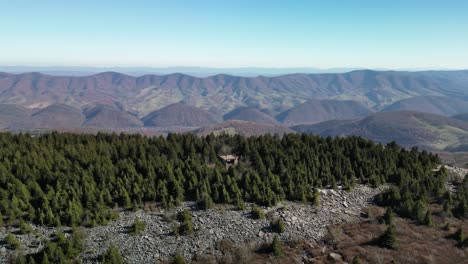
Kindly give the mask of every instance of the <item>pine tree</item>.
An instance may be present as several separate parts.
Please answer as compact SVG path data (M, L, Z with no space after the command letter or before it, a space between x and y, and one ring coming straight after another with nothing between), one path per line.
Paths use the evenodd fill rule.
M426 215L427 210L425 205L420 199L416 204L414 209L413 218L418 221L418 222L423 223L424 219Z
M45 264L50 264L51 263L49 259L49 256L48 255L44 255L42 259L42 262L40 263Z
M180 227L180 234L185 235L189 235L193 233L194 231L193 227L192 218L191 214L189 210L186 209L180 213L179 216L179 221L183 222L182 223L182 225Z
M317 207L320 205L320 192L316 189L315 188L313 199L313 205Z
M27 262L29 264L36 264L36 262L33 257L34 256L29 256Z
M25 255L20 255L18 256L17 256L15 260L15 264L27 264L27 260Z
M198 203L200 208L200 209L205 210L213 208L214 204L212 199L209 195L205 194L204 193L202 200Z
M457 203L459 204L454 208L453 209L453 214L458 217L461 218L467 218L468 216L468 203L463 199Z
M125 263L123 258L118 248L117 248L113 246L109 247L103 255L102 258L102 263L105 264L123 264Z
M187 263L184 257L178 254L176 255L175 255L172 263L175 264L185 264Z
M254 204L254 205L251 210L251 215L253 219L265 219L265 215L263 211Z
M236 205L239 210L245 210L246 208L246 206L240 195L238 195L236 199Z
M395 227L392 225L391 224L379 238L379 242L380 246L391 249L396 249L397 247L397 242L395 232Z
M130 234L133 235L137 235L141 233L145 229L146 225L146 223L145 222L138 219L135 219L131 227Z
M361 261L359 257L357 256L355 256L352 261L352 264L361 264Z
M175 222L172 226L172 233L175 237L179 237L180 235L180 224L176 223Z
M430 210L427 210L427 212L424 218L423 223L424 225L428 226L432 226L433 224L432 218Z
M380 220L381 223L384 224L388 225L392 225L393 223L394 214L392 209L390 206L386 211L385 213Z
M284 255L284 251L283 249L280 241L278 235L275 235L272 242L271 247L272 251L275 256L282 256Z
M282 219L281 218L277 218L279 219L273 220L270 223L270 227L274 232L279 233L283 233L285 230L285 225Z
M16 237L16 236L10 233L9 232L6 236L5 241L8 246L13 249L18 249L22 246L21 245L19 241Z
M454 233L453 238L453 239L457 241L457 242L461 242L465 240L464 234L462 229L460 228Z

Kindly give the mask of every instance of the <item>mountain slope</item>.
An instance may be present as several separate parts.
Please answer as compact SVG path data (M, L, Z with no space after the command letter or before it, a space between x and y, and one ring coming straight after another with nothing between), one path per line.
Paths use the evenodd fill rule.
M25 120L22 124L23 127L34 128L58 128L75 127L79 127L84 120L81 110L68 105L55 103L48 106L35 112L30 116L29 120Z
M463 113L468 113L468 101L463 100L458 98L453 98L442 96L418 96L410 98L401 100L395 103L384 108L382 111L386 112L407 110L443 115L450 116Z
M452 116L452 118L463 121L468 122L468 113L463 113L465 114L460 114Z
M19 123L29 119L29 117L32 112L33 111L29 109L18 105L8 104L0 104L0 129L11 128L15 128Z
M123 128L140 127L144 124L136 117L132 115L113 106L99 104L94 107L90 109L85 111L86 121L81 125L86 126L100 127L107 128Z
M265 113L253 108L243 107L239 107L222 116L224 120L239 120L255 122L259 123L274 124L279 124L277 120Z
M252 122L236 120L229 120L222 123L207 127L205 127L195 130L194 133L198 135L205 136L212 133L216 135L221 134L239 134L248 136L252 135L273 134L277 134L281 135L287 133L295 133L290 129L283 126Z
M120 103L122 108L142 116L171 104L182 101L206 110L216 109L221 116L242 105L258 109L264 109L271 113L276 114L312 99L354 100L378 110L399 100L420 95L431 95L468 98L468 71L443 71L409 72L359 70L347 73L331 74L294 74L272 77L241 77L222 74L203 78L199 78L182 74L131 76L113 72L108 72L87 76L53 76L36 73L12 74L0 73L0 103L19 104L26 106L62 102L80 107L94 103L102 103L107 104Z
M294 131L303 132L316 133L325 136L345 136L352 135L361 136L373 140L386 143L386 142L395 141L400 144L406 146L419 146L430 149L438 150L454 148L464 143L468 142L468 123L448 117L438 115L409 111L377 113L360 120L330 121L314 125L304 125L293 127Z
M206 111L193 106L188 105L180 103L176 103L168 106L162 109L154 111L142 118L145 126L150 127L169 127L173 126L190 127L196 127L210 125L216 123L220 119L212 114Z
M350 119L363 117L370 114L371 110L359 102L355 101L321 100L309 100L309 101L286 111L277 116L277 119L282 123L287 125L302 124L311 124L336 119Z

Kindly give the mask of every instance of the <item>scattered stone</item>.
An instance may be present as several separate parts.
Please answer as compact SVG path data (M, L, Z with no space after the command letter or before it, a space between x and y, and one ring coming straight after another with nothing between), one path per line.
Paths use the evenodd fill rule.
M194 202L185 202L181 207L170 210L162 210L155 212L133 211L123 211L119 213L119 218L105 226L100 226L86 229L85 249L80 257L83 263L93 263L111 245L118 246L128 263L153 263L159 260L168 259L176 253L180 254L189 259L196 255L211 254L218 257L222 254L218 249L218 243L223 240L228 240L237 245L245 243L263 243L272 241L273 234L269 232L270 221L275 217L281 216L285 221L286 228L285 232L279 235L281 240L295 239L318 240L326 233L326 226L359 220L359 214L362 208L366 207L371 199L385 188L375 189L365 186L358 186L351 192L340 190L321 190L320 206L316 207L309 204L290 202L286 201L272 208L261 208L268 212L282 211L277 214L272 213L270 218L258 220L250 219L249 214L251 205L247 203L247 209L243 211L236 210L235 206L218 206L223 209L197 210ZM163 215L175 215L185 209L191 210L195 228L195 232L188 236L176 237L172 235L173 223L167 221ZM50 229L33 225L33 229L40 235L37 237L31 234L25 235L16 235L23 246L23 252L27 254L34 253L42 249L43 243L34 249L26 246L41 241L40 237L49 238L58 232L69 231L68 227ZM145 222L146 226L144 233L138 236L131 236L126 229L137 218ZM7 263L10 256L15 253L11 250L0 247L0 264ZM2 229L0 233L0 241L6 237L6 230ZM281 210L284 206L288 210Z
M340 254L334 253L330 253L329 255L331 259L333 259L335 261L342 261L342 256Z

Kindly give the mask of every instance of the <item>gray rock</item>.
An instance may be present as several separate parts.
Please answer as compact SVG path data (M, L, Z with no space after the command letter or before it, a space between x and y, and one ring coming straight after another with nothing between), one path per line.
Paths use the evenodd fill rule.
M153 263L157 261L166 259L177 253L189 258L196 255L211 254L218 257L222 254L217 248L217 243L222 240L232 241L236 244L247 243L263 243L272 240L274 234L266 231L272 219L254 220L249 217L250 207L244 211L237 211L234 207L224 206L222 210L212 209L205 211L192 211L194 225L197 229L191 236L181 236L177 238L171 235L173 222L166 222L164 215L173 215L185 209L194 208L194 202L186 202L181 207L170 210L162 210L155 212L145 212L141 210L136 212L125 211L119 213L119 218L106 226L102 226L86 229L85 251L80 257L83 263L94 263L94 259L101 254L111 245L117 245L128 263ZM286 231L279 236L281 240L294 239L320 240L326 232L326 226L338 224L348 221L354 221L359 219L360 210L368 204L369 199L379 193L383 189L374 189L364 186L357 186L351 193L340 190L320 190L321 196L319 208L307 204L290 202L283 202L279 205L271 208L261 208L268 212L272 212L274 216L284 218L286 227ZM126 232L126 228L131 225L136 218L146 222L145 232L137 236L132 236ZM53 229L35 226L34 229L42 236L47 238L56 233L70 229L66 227ZM0 252L0 263L5 263L14 251L1 247ZM25 235L17 235L23 245L30 244L41 239ZM42 249L43 245L35 249L24 247L27 253L32 253ZM6 230L0 230L0 241L6 236ZM281 210L284 206L288 210Z
M331 253L329 254L330 258L331 258L335 261L340 261L342 260L342 256L339 254L335 253Z

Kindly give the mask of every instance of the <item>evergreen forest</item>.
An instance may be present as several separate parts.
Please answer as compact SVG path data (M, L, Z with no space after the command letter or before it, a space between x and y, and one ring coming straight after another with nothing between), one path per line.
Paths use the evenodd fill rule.
M289 134L281 137L269 135L247 137L238 135L231 136L227 135L201 137L190 134L170 134L166 137L147 137L139 135L99 133L95 135L63 133L54 132L37 136L22 134L0 133L0 219L5 224L15 224L27 222L50 226L92 226L104 224L116 217L116 208L135 210L143 207L145 203L154 203L163 207L175 207L188 200L198 202L203 209L207 209L218 203L229 203L243 208L246 201L263 206L273 206L283 199L314 204L319 198L318 188L334 188L338 186L350 190L357 184L365 184L376 187L385 184L391 184L389 189L377 197L377 202L393 208L396 213L423 222L429 202L443 203L447 211L457 217L465 219L468 215L468 184L461 185L455 194L446 193L445 186L447 172L444 168L436 169L440 162L438 156L415 148L408 150L400 147L393 142L385 145L374 143L359 137L327 138L306 134ZM239 156L239 165L226 167L218 157L222 154L233 154Z

